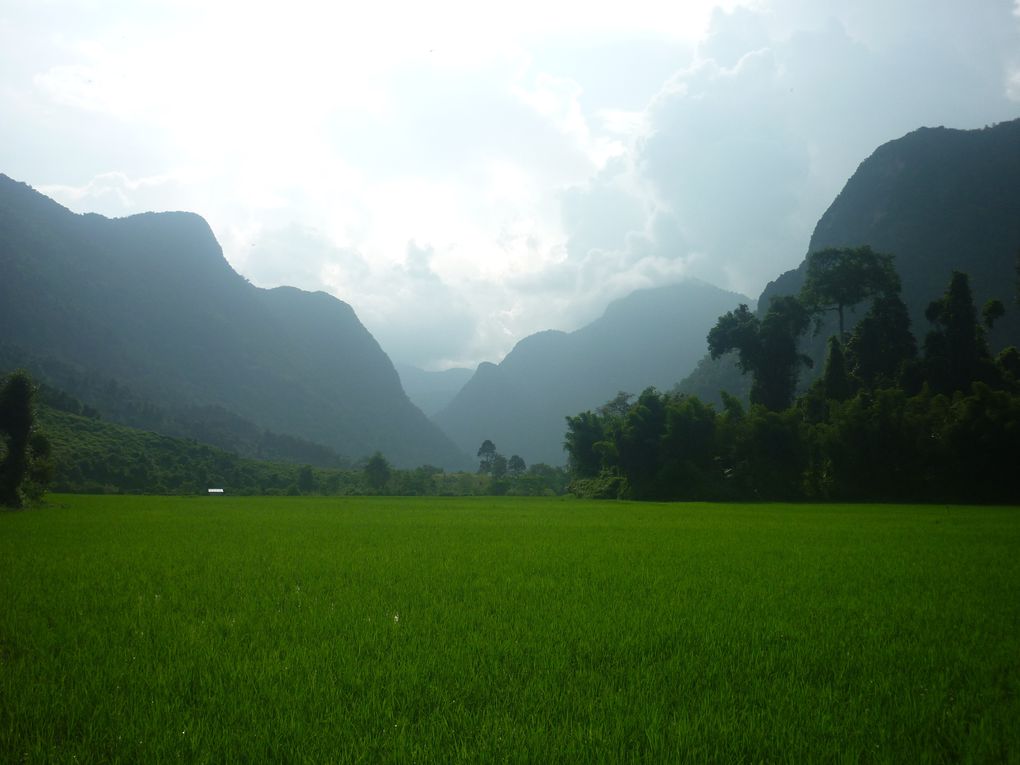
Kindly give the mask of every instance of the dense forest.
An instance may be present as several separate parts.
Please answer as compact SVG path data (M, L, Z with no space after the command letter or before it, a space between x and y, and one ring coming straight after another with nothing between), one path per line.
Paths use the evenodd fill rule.
M751 379L749 407L724 392L720 411L695 396L647 389L635 399L624 392L601 408L568 417L566 440L575 493L586 496L670 500L761 500L970 501L1014 503L1020 501L1014 466L1020 463L1020 355L1012 345L992 358L985 335L1007 311L1002 301L989 300L978 315L966 273L954 272L944 295L930 302L925 316L932 327L918 348L891 256L865 248L824 250L810 255L800 296L774 297L761 320L744 306L721 317L706 339L713 357L733 352L738 368ZM822 373L803 395L795 396L800 371L812 362L798 350L798 341L829 313L838 317ZM844 313L858 304L868 304L867 312L850 333L845 330Z

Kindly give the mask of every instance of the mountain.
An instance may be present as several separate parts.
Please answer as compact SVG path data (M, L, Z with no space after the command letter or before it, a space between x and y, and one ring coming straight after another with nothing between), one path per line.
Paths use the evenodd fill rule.
M0 174L0 323L7 346L23 349L30 357L75 369L81 378L109 378L157 407L174 410L207 406L226 411L268 430L323 444L342 456L359 457L380 450L398 466L432 463L445 467L463 466L465 457L406 397L392 363L346 303L324 293L310 293L288 287L266 290L252 286L229 266L207 223L197 215L178 212L141 214L122 219L75 214L26 186ZM96 405L78 390L69 390L90 405Z
M1011 344L1020 345L1020 307L1012 301L1017 289L1017 258L1020 251L1020 119L977 130L922 128L881 146L862 163L816 225L808 247L808 254L829 247L855 247L868 244L876 251L894 255L915 336L921 344L930 326L924 316L926 306L945 291L953 270L967 272L977 307L992 298L1001 299L1008 309L988 337L993 351ZM732 393L747 391L747 382L736 379L735 365L706 361L680 387L711 400L721 386ZM759 311L766 310L772 296L797 294L805 280L806 260L767 285L758 301ZM804 341L805 351L815 359L814 375L822 370L826 330ZM848 314L848 328L867 311L863 304L855 314Z
M446 407L471 377L475 373L472 369L456 367L440 371L428 371L411 365L397 364L396 368L408 398L429 417L433 416Z
M519 454L527 462L563 463L564 417L603 405L620 391L636 394L649 386L668 389L689 372L703 352L706 334L720 314L749 299L695 280L670 286L641 290L611 304L600 318L575 332L545 331L521 340L499 365L484 362L447 407L433 418L464 451L472 455L487 438L505 455Z

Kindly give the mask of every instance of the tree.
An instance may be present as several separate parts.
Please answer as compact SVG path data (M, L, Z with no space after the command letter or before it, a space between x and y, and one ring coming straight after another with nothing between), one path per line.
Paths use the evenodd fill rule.
M662 457L661 443L666 427L666 400L662 394L650 387L641 393L637 401L630 409L617 438L617 447L620 466L627 478L634 498L656 498L661 490L656 481L660 468Z
M601 455L596 446L605 439L604 418L590 411L584 411L575 416L566 416L567 430L563 446L567 454L570 471L574 477L589 478L599 475L602 464Z
M304 465L298 470L297 483L298 490L303 494L308 494L312 493L315 487L315 480L313 471L310 465Z
M869 297L899 289L899 279L892 264L892 256L873 252L867 245L859 248L829 248L808 255L806 279L801 291L801 299L812 312L834 310L838 315L840 343L845 342L844 308L852 307Z
M616 396L605 404L598 408L598 412L601 416L609 418L622 418L626 416L630 408L633 395L623 391L619 391Z
M916 358L917 344L911 331L909 313L897 290L885 293L875 298L869 311L854 329L846 345L846 359L849 372L867 387L894 384L899 377L904 364Z
M377 451L369 458L364 470L366 479L370 487L377 492L381 492L385 488L389 481L391 476L391 469L389 463L381 453Z
M478 473L491 473L496 454L497 454L495 444L490 440L486 439L482 444L478 450L477 455L480 459Z
M508 471L512 478L519 478L524 473L527 468L525 461L518 455L515 454L510 457L508 464Z
M491 474L493 478L498 481L506 475L508 468L508 461L506 457L501 454L496 453L492 461Z
M1005 312L1004 304L998 299L987 300L982 311L982 317L984 325L988 330L992 329L996 321L1004 316Z
M752 403L759 403L777 412L791 405L801 364L811 366L811 360L797 351L797 340L810 324L810 315L802 303L792 296L773 297L764 319L760 320L743 304L720 318L707 337L709 349L713 359L733 350L738 352L738 365L743 373L752 372L753 378L750 399Z
M27 373L19 370L7 376L0 388L0 505L20 507L28 500L39 499L52 474L52 467L49 462L49 441L35 430L34 400L37 390Z
M927 336L924 344L926 373L933 388L939 392L967 391L973 381L987 379L991 362L983 328L977 319L977 314L969 284L969 277L964 273L953 271L946 293L940 298L930 303L925 316L934 326Z
M843 351L839 340L834 336L829 338L828 345L828 353L823 378L823 389L826 398L837 401L843 401L850 397L852 385L846 369Z

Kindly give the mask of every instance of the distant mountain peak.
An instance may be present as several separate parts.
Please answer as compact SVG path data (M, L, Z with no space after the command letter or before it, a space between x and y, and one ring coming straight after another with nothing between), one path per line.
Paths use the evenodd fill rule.
M521 339L499 365L482 364L453 400L434 418L465 452L473 453L485 438L493 441L501 453L522 455L526 462L563 463L564 417L602 405L621 390L636 393L650 386L668 389L685 376L703 353L707 332L720 314L749 299L702 282L691 280L668 286L642 289L611 303L598 319L570 333L550 329Z
M322 292L310 293L287 286L265 291L248 283L231 268L205 219L190 212L150 212L114 219L96 215L76 215L22 183L0 175L0 324L9 340L33 353L119 382L163 407L218 406L276 433L292 435L329 446L339 454L355 458L380 450L397 465L463 466L466 458L405 396L393 365L348 304Z

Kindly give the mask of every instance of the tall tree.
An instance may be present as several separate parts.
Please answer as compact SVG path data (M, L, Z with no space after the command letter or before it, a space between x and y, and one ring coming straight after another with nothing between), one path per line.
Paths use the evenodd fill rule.
M598 475L602 466L602 455L597 447L606 437L604 417L590 411L584 411L575 416L566 416L567 429L563 445L568 457L568 463L572 476L580 478L590 478Z
M527 466L524 460L518 455L514 454L509 458L508 465L508 471L512 478L519 478L525 471Z
M953 271L946 293L940 298L930 303L926 311L926 317L934 326L927 336L924 345L926 370L929 382L936 391L945 392L968 389L973 381L983 381L987 378L991 362L983 328L979 322L967 274Z
M855 327L846 345L846 358L849 371L860 383L869 388L881 385L895 384L905 363L914 359L917 354L917 344L910 330L910 319L908 310L897 291L890 291L876 297L869 311Z
M490 439L485 439L476 453L480 460L478 472L487 474L492 472L493 466L497 452L494 444Z
M808 255L806 279L801 291L801 299L811 311L835 310L838 315L840 343L845 342L845 309L856 305L869 297L899 289L899 280L892 263L892 256L874 252L868 245L856 248L829 248Z
M508 460L504 455L497 453L496 454L493 459L491 472L492 478L498 481L506 476L508 469Z
M629 410L617 440L620 465L628 479L634 498L652 498L657 496L661 488L656 481L662 458L661 441L666 429L666 398L652 387L642 392L633 406Z
M389 481L391 476L391 468L389 463L383 455L377 450L369 459L365 467L365 477L370 487L377 492L381 492L385 488Z
M26 483L32 476L33 461L36 457L41 461L48 459L49 445L46 440L35 433L34 400L36 389L28 374L19 370L7 376L0 388L0 505L20 507L24 504ZM45 471L36 471L41 479L45 477Z
M985 327L990 331L996 322L1005 315L1005 307L1001 300L993 299L986 302L982 310L982 319Z
M752 403L759 403L776 412L790 406L795 391L801 365L811 366L811 360L798 352L797 341L810 324L810 313L796 297L772 297L769 310L761 321L743 304L721 317L709 333L707 340L712 359L734 350L738 352L738 365L744 373L750 372L753 376L750 398Z
M850 397L852 390L851 379L847 372L843 350L839 340L834 336L829 338L827 359L822 380L825 398L837 401L843 401Z

